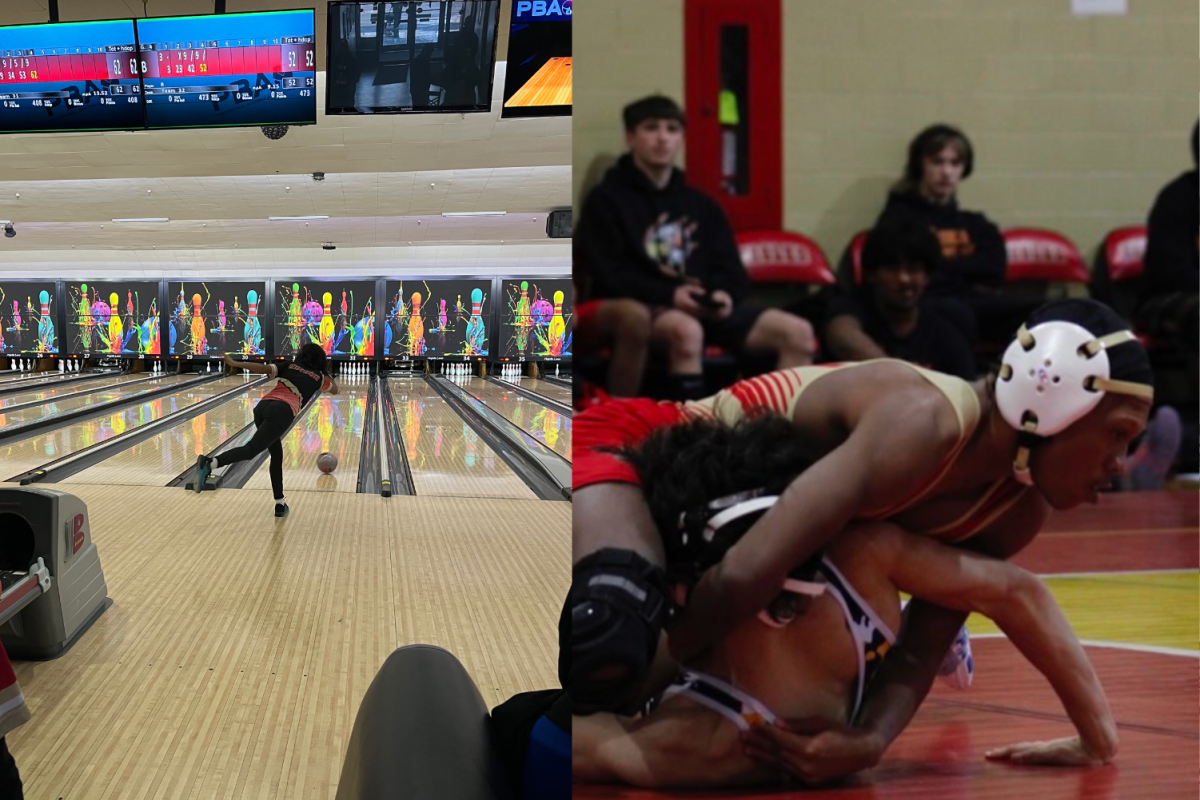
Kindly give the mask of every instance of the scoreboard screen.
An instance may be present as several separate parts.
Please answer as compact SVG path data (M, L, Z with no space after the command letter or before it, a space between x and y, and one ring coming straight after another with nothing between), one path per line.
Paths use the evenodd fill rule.
M144 129L144 116L141 103L134 24L132 20L0 26L0 132L63 132Z
M138 43L144 88L147 127L151 129L316 124L316 111L314 11L310 10L144 19L137 20Z
M572 104L572 0L513 0L502 113L502 118L553 116L570 116Z
M274 303L274 352L279 357L293 357L305 344L318 343L329 356L338 360L366 360L374 357L375 280L326 280L298 279L293 281L276 280Z
M189 358L216 357L226 355L261 356L266 354L266 332L263 325L267 297L265 282L201 281L192 282L170 281L168 285L168 301L170 309L168 321L168 354Z
M9 355L42 354L56 354L59 350L58 334L56 323L58 312L56 300L56 283L52 281L32 282L0 282L0 354Z
M491 306L488 301L492 282L490 278L460 280L389 280L386 284L386 303L387 315L384 326L385 354L403 360L418 358L476 359L486 357L489 352L489 322L491 315Z
M558 361L571 358L573 330L573 300L571 279L528 279L503 279L500 313L499 348L497 355L503 359L519 361Z

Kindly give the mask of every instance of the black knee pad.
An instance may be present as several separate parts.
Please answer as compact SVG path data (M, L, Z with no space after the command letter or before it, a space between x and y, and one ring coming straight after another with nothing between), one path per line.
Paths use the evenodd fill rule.
M668 608L665 571L632 551L608 548L589 555L575 565L568 606L570 610L571 660L568 668L574 713L586 714L604 710L615 710L644 679L652 662ZM598 669L624 666L623 676L610 680L599 681L591 677Z

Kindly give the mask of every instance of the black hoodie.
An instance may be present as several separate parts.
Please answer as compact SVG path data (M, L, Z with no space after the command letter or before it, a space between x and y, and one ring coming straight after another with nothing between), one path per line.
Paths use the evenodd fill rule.
M573 242L574 272L590 283L589 296L596 298L633 298L654 306L672 306L675 289L687 281L711 290L726 290L737 305L748 293L749 283L724 213L718 204L703 193L686 185L683 172L675 168L667 185L661 191L633 163L631 155L625 155L606 173L603 182L586 197Z
M916 192L891 192L875 225L906 223L927 226L936 234L942 247L943 263L930 276L929 295L941 296L958 294L972 287L998 288L1004 283L1007 266L1006 249L998 228L981 213L960 210L955 199L945 204L933 203Z
M1183 174L1166 186L1158 195L1149 217L1147 245L1144 262L1145 266L1144 299L1176 292L1196 294L1200 285L1200 268L1198 264L1198 239L1200 235L1200 180L1196 169Z

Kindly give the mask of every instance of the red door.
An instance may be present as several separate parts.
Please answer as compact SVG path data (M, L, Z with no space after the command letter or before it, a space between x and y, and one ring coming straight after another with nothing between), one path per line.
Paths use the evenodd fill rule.
M689 183L713 196L724 209L735 232L782 228L782 121L781 0L685 0L685 55L687 130L687 171Z

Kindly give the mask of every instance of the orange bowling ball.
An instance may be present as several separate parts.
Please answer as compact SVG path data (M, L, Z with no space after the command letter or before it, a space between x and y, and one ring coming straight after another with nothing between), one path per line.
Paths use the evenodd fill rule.
M337 467L338 461L336 456L328 452L323 452L318 456L317 465L321 472L327 474L332 473Z

